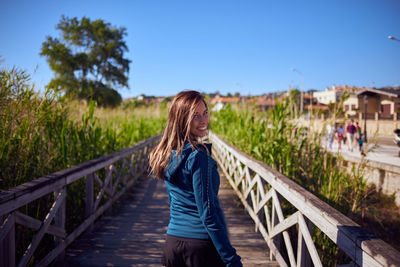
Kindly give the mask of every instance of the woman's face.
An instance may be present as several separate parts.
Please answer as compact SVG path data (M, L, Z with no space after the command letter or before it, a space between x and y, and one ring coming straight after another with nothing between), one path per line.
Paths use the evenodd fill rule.
M207 133L207 132L209 121L208 111L203 101L202 101L195 110L193 119L191 123L191 130L190 128L191 134L195 137L204 137Z

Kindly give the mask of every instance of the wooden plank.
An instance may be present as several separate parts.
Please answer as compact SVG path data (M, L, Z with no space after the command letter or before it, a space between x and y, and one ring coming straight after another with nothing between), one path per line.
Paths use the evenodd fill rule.
M38 230L41 226L43 222L37 219L33 218L18 211L15 212L15 217L16 223L32 229L34 230ZM50 234L60 238L65 238L66 236L66 232L64 228L51 225L50 224L48 228L46 231L47 234Z
M315 247L310 233L307 225L301 213L298 213L299 228L301 232L309 252L314 265L314 266L318 267L322 267L323 266L319 256Z
M7 260L7 256L5 255L8 255L5 250L6 250L6 240L3 239L5 238L0 238L0 266L6 266L8 265L6 261ZM0 216L0 227L2 227L6 216ZM0 232L1 234L1 230Z
M297 262L296 267L307 267L309 266L302 265L303 261L303 251L306 250L306 247L301 245L304 243L302 235L302 233L299 229L298 231L298 235L297 254Z
M13 213L11 214L9 214L7 218L4 221L4 222L0 228L0 241L2 241L7 236L14 225L15 223L15 218Z
M107 194L111 196L111 192L109 192L108 188L107 188L109 184L111 179L112 179L112 169L108 169L110 170L107 170L106 177L104 181L103 186L97 196L95 200L94 207L93 209L96 210L98 207L103 196L106 191L107 193Z
M103 187L103 182L98 176L96 173L93 173L88 175L93 175L95 179L95 181L100 185L98 186Z
M8 237L7 236L8 242L8 262L9 266L14 267L16 264L16 230L15 223L14 223L12 228L10 229Z
M5 250L6 250L6 245L5 242L7 241L3 239L5 238L0 238L0 266L6 266L8 265L6 261L7 259L7 254ZM6 216L0 216L0 230L3 225ZM1 229L0 232L1 234Z
M49 183L45 185L34 190L35 191L21 193L20 195L16 196L16 195L11 199L7 201L0 204L0 216L11 212L33 201L62 187L65 185L65 181L63 179L59 179L59 180L53 183Z
M113 188L114 184L113 175L115 175L117 173L116 168L114 164L111 164L109 168L111 172L111 178L106 188L106 192L110 198L113 194Z
M123 160L123 165L126 166L127 170L128 169L126 173L122 177L121 183L124 185L126 185L126 182L129 177L129 176L131 172L131 166L125 157Z
M96 178L101 181L96 174L90 174L86 176L85 183L85 204L86 202L85 209L85 218L89 217L93 212L94 202L94 179L96 179Z
M276 225L273 228L270 232L269 234L270 238L272 238L286 230L294 225L298 222L298 213L300 213L301 212L297 211L289 217L280 222Z
M264 194L264 196L260 202L259 205L258 209L255 211L257 212L261 209L266 206L267 202L272 198L272 194L273 190L269 190L265 196Z
M283 231L282 233L286 247L286 251L288 255L291 267L292 266L296 266L296 263L294 255L293 248L291 242L290 237L287 231ZM276 213L278 217L280 223L284 221L283 213L281 207L280 201L278 195L277 197L276 191L272 191L274 192L272 193L274 201L273 200L273 205L276 209Z
M57 246L64 241L65 236L66 236L65 232L66 216L66 197L62 202L61 206L60 207L56 213L54 219L54 227L63 231L64 235L60 237L58 236L54 236L54 245ZM66 195L66 189L64 186L64 188L53 193L56 201L58 194L62 193L64 191ZM57 259L58 261L62 261L64 259L65 255L64 251L58 255ZM49 225L47 231L49 231L50 227L53 228L51 225Z
M297 266L302 267L309 267L313 266L311 256L306 246L300 226L298 229L298 245L297 262ZM311 236L312 230L312 224L308 219L303 217L303 218L306 223L308 231ZM300 215L301 214L297 215L300 216Z
M264 213L267 225L267 230L269 234L271 230L272 229L271 225L271 221L268 207L267 205L264 205Z
M115 193L121 179L125 171L125 158L124 161L123 160L122 165L119 171L120 172L116 171L117 177L113 186L112 187L112 196Z
M2 222L2 226L0 228L0 266L10 267L14 267L15 265L15 255L16 257L15 250L15 217L14 213L10 213L7 217L4 222L1 219L0 222Z
M254 195L254 190L253 188L255 184L256 186L257 180L255 176L252 180L250 177L248 177L247 182L248 182L246 190L244 193L244 197L247 198L249 193L252 191ZM254 206L254 208L257 208L257 206Z

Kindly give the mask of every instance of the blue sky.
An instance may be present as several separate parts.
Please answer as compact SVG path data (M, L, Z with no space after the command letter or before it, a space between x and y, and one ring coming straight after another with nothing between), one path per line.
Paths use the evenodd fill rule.
M70 18L86 16L92 19L100 18L116 26L126 26L128 35L125 39L129 49L126 55L132 62L130 66L129 81L130 89L119 90L123 97L142 95L173 95L184 89L193 89L205 92L256 94L286 90L290 87L301 87L304 78L304 88L322 90L333 85L344 85L372 87L400 86L400 42L387 39L390 34L400 39L400 1L394 0L280 1L256 0L204 1L135 0L129 1L75 1L45 0L41 1L17 0L0 0L0 56L4 60L3 65L10 67L15 66L27 70L38 88L47 84L53 75L44 58L39 56L41 45L48 35L55 37L60 36L55 28L63 14Z

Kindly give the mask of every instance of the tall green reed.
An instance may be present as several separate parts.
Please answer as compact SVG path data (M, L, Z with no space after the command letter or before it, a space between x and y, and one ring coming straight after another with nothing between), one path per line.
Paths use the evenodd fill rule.
M244 152L267 164L295 181L344 214L352 218L375 234L398 248L400 247L400 242L393 240L393 233L400 241L400 231L394 228L400 226L400 217L396 206L391 196L377 196L377 192L363 180L365 161L353 166L350 172L345 171L344 163L340 156L328 153L321 146L322 133L311 132L306 128L301 126L294 117L291 103L283 101L273 108L265 112L259 111L251 107L239 107L233 108L229 106L211 115L211 129ZM313 235L319 245L325 265L334 265L339 263L335 257L341 253L325 238L318 234ZM383 206L390 207L395 212L391 214L391 219L387 221L378 218L384 214L378 212ZM377 223L367 225L371 221L379 222L386 226L376 228ZM386 229L391 226L391 235L387 235ZM371 206L377 207L372 210Z
M30 82L29 75L25 72L17 69L7 70L3 69L0 74L0 190L4 190L28 181L40 176L78 164L87 160L96 158L130 146L145 138L150 137L161 132L166 116L152 117L137 116L134 111L126 116L126 112L119 112L111 119L105 116L101 122L95 115L96 109L94 101L84 107L85 111L80 118L70 116L70 108L69 101L50 88L46 88L42 94L38 93ZM113 125L103 121L113 121ZM116 112L110 109L103 112L107 113L109 111Z
M0 72L0 190L6 190L34 179L116 151L133 145L141 140L155 135L161 132L166 117L160 116L156 117L136 115L133 109L128 116L121 116L122 112L109 109L104 111L105 115L109 112L117 115L112 119L120 123L112 125L107 122L107 115L100 119L95 116L96 110L95 102L91 102L87 105L72 105L72 108L86 110L82 113L71 110L71 100L62 96L50 88L45 88L42 93L37 92L30 80L30 76L24 71L14 68L10 70L4 68ZM67 187L67 233L71 232L84 218L84 181L80 180ZM22 208L23 212L33 217L43 219L51 206L53 195L48 195ZM32 239L33 231L17 225L17 258L21 257L25 249ZM40 257L47 253L52 245L53 240L46 237L33 257ZM74 117L70 114L80 114Z

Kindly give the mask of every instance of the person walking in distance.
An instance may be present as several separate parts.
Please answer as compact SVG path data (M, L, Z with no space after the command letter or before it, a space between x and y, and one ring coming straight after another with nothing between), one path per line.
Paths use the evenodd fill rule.
M347 145L349 150L352 151L353 151L353 148L355 140L354 139L356 131L356 128L353 123L355 121L351 120L350 120L346 128L347 141L348 143Z
M358 144L358 140L361 139L361 127L360 127L358 122L356 122L355 129L355 139Z
M207 135L209 121L208 108L203 96L197 91L182 91L176 95L172 101L165 129L160 142L150 153L150 161L151 173L164 181L167 189L170 205L170 219L163 251L162 265L170 267L185 267L218 266L242 267L241 258L231 244L229 239L226 222L217 196L220 183L220 178L215 160L211 156L211 144L203 143L200 139Z
M329 124L327 124L326 127L326 137L327 141L326 139L327 145L326 143L326 148L332 149L332 147L334 136L334 128Z
M361 155L364 156L366 155L364 151L363 146L364 141L363 138L362 131L361 127L360 127L358 122L356 122L356 126L355 127L356 129L355 138L359 146L359 150Z
M339 126L335 135L336 137L336 139L338 143L338 150L341 150L341 147L344 136L344 130L342 125L339 125Z

